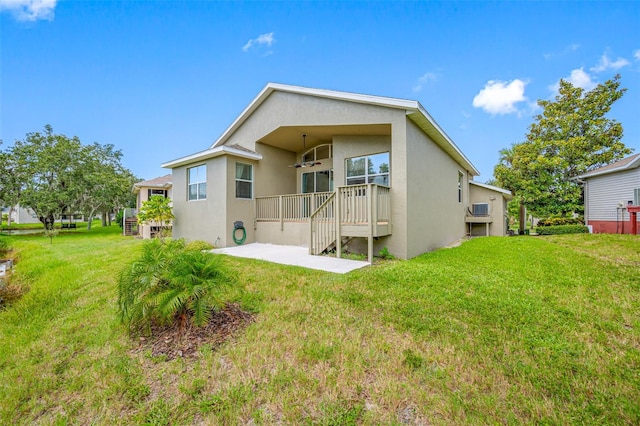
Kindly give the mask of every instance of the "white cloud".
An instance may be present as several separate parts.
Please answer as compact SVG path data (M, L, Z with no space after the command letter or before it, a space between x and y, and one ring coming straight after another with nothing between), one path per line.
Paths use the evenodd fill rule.
M591 90L597 86L597 83L593 81L591 76L581 68L572 70L569 76L564 78L564 80L570 83L575 87L579 87L585 90ZM559 92L559 82L558 82L548 87L553 93L555 95Z
M437 76L435 73L427 72L419 78L417 83L412 89L412 91L416 93L421 91L424 85L430 81L434 81L437 80Z
M575 43L567 46L561 51L556 52L552 53L547 53L543 54L544 58L548 60L553 58L556 57L562 57L572 52L577 51L580 47L580 45Z
M265 45L269 47L276 41L274 37L274 32L269 32L271 33L266 33L258 36L257 38L248 40L248 41L242 48L243 51L247 52L252 46L257 45Z
M640 49L636 49L638 50L635 50L633 54L636 61L640 61Z
M518 113L518 110L514 104L521 102L526 101L524 94L526 83L518 78L510 82L496 81L492 80L487 82L486 86L473 98L473 106L477 108L481 108L485 111L493 115L499 114L503 115L513 113Z
M620 57L612 62L608 57L606 53L602 55L602 56L598 65L589 69L597 73L605 71L610 69L617 70L621 68L630 64L628 60Z
M54 10L56 6L57 0L0 0L0 12L5 10L11 12L18 21L36 21L41 19L52 21L54 18Z

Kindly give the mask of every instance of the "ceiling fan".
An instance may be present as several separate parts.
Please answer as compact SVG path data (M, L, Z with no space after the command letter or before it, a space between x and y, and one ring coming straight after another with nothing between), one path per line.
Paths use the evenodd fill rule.
M302 162L293 164L288 166L288 167L299 168L311 167L322 164L320 163L322 162L314 161L309 161L305 162ZM306 152L306 134L302 134L303 142L303 156Z

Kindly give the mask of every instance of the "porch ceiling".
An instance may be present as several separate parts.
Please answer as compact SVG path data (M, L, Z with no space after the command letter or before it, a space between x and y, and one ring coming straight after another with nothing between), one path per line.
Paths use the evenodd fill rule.
M283 126L278 128L257 141L275 147L295 152L301 152L303 149L303 140L302 135L306 133L306 148L310 148L323 143L331 143L334 136L341 135L360 135L369 136L380 135L391 136L391 124L369 124L367 125L342 125L320 126Z

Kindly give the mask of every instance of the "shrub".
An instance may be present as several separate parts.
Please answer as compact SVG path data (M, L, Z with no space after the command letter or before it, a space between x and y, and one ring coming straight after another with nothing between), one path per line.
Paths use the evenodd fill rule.
M580 225L584 223L584 219L580 217L575 218L571 217L552 217L539 220L537 224L538 227L554 226L567 225Z
M392 260L396 258L391 254L386 246L382 248L379 253L379 257L386 260Z
M557 226L545 226L536 228L536 232L540 235L555 235L564 234L585 233L589 232L587 227L583 225L559 225Z
M121 209L120 211L119 209L115 216L115 221L121 229L122 227L123 229L124 214L124 210Z
M196 250L201 251L210 250L214 248L212 244L208 242L200 240L194 240L196 241L189 242L185 247L189 250Z
M222 297L226 289L234 280L216 255L187 247L182 239L162 242L162 240L150 240L144 244L141 256L121 271L118 278L118 310L121 321L128 326L130 332L138 332L145 329L150 332L152 323L171 324L178 319L181 329L189 322L196 326L204 325L209 321L212 310L222 307L224 302Z
M26 292L25 288L17 284L11 283L7 283L2 279L0 279L0 310L9 305L21 297Z
M3 255L7 253L10 249L9 244L7 240L3 238L0 238L0 255Z

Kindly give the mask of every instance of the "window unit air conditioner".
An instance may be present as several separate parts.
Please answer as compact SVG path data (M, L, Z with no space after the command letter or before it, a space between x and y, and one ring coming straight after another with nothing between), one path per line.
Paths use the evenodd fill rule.
M489 207L488 203L476 203L472 204L472 210L473 216L488 216L489 214Z

